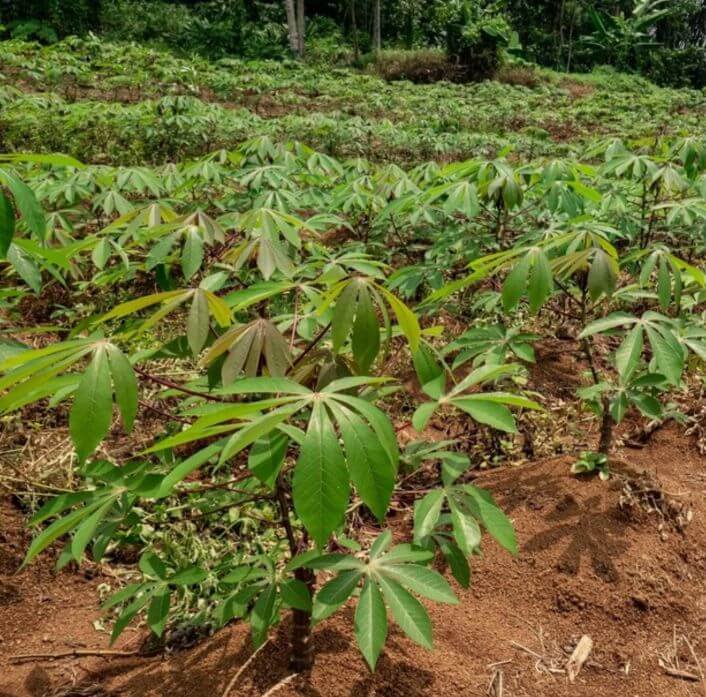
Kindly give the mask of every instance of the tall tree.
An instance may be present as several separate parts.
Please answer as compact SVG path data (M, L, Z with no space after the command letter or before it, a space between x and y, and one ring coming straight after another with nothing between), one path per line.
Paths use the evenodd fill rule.
M357 20L356 7L356 0L350 0L350 7L349 5L350 13L351 25L355 59L357 60L360 55L360 50L358 36Z
M304 58L305 48L305 0L297 0L297 15L298 37L298 54L300 58Z
M381 50L381 0L374 0L373 5L373 50L376 52Z
M289 43L290 49L294 55L300 56L300 46L299 33L296 10L295 9L295 0L285 0L285 5L287 21Z

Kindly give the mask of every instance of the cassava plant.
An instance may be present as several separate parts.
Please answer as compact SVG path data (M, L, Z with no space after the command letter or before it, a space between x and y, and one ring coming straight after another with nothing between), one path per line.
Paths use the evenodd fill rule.
M179 525L173 514L207 528L230 527L232 552L209 563L178 563L159 546L144 544L138 568L142 579L121 589L105 603L106 610L118 609L112 640L143 610L149 627L160 637L168 625L171 608L200 593L212 603L208 621L220 625L240 617L250 619L254 646L261 646L286 609L292 610L292 669L308 670L315 659L311 630L355 595L355 631L360 650L374 669L387 635L387 611L412 641L432 647L430 616L416 596L439 602L459 602L446 579L430 567L438 547L463 587L469 584L468 558L479 551L481 524L511 553L518 551L512 526L487 491L459 481L470 462L444 457L442 489L419 502L413 541L394 544L384 519L398 487L399 451L393 422L383 407L395 384L383 371L392 346L411 352L429 396L497 429L515 431L511 408L538 406L521 396L499 391L465 395L466 390L513 372L513 365L478 370L445 395L437 377L430 381L417 314L385 287L385 267L356 254L331 258L307 254L299 235L316 236L322 219L303 222L291 214L255 207L238 214L232 222L235 235L227 245L225 228L203 211L180 216L160 202L131 208L83 243L77 267L97 269L110 287L133 275L135 265L162 284L179 268L183 286L106 305L103 312L85 317L62 339L38 348L22 347L0 361L0 410L8 414L45 399L56 410L68 404L67 418L78 470L86 487L48 500L31 519L38 532L27 553L25 565L58 540L65 541L57 565L107 558L116 547L141 541L145 525ZM15 187L26 234L11 242L20 246L37 237L36 256L59 267L53 273L70 281L69 270L30 224L41 212L28 186ZM114 458L111 443L116 414L126 435L139 431L147 414L158 415L165 431L127 458ZM371 545L350 541L362 509L375 534ZM162 369L169 359L185 366L188 379L175 382ZM218 271L204 269L207 245L219 247ZM423 419L414 418L420 431L432 410L422 406ZM45 163L57 168L79 166L59 159Z

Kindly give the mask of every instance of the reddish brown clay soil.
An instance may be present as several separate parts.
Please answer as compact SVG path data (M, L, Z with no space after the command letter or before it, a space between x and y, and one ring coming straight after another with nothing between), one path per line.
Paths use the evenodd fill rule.
M492 543L485 543L485 556L475 561L472 589L460 592L460 606L432 606L436 651L423 651L393 629L377 673L371 676L353 645L350 610L316 629L317 664L310 675L298 677L275 692L278 697L456 696L551 697L705 697L706 685L698 676L697 658L706 670L706 463L679 428L669 426L655 433L649 446L641 450L627 449L617 453L621 474L632 479L632 493L627 495L621 475L606 483L569 475L569 457L487 473L479 482L491 489L514 521L521 544L520 558L512 559ZM0 697L99 695L194 697L220 697L226 684L251 653L245 625L231 626L193 648L150 658L85 657L12 663L12 655L31 652L46 653L107 646L107 635L94 629L97 610L97 585L110 578L89 579L77 571L54 575L46 561L13 576L27 541L19 514L6 505L0 535ZM286 622L270 643L247 668L230 694L239 697L261 696L287 675L288 627ZM586 633L594 640L594 651L572 686L562 670L577 640ZM137 646L145 632L138 628L121 638L121 648ZM669 676L664 667L691 675L693 679Z

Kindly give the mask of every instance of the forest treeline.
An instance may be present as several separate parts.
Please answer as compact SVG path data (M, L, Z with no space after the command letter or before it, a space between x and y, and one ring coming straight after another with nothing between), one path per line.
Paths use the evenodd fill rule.
M699 87L706 85L706 0L178 0L4 0L0 5L0 20L6 38L34 39L47 44L69 35L93 32L114 40L150 42L190 53L195 52L214 58L237 56L251 59L296 57L333 63L353 62L366 64L383 49L395 50L397 62L401 51L415 51L403 57L407 68L412 61L417 70L408 70L401 77L483 79L492 74L507 56L565 71L587 71L604 64L621 71L641 73L660 84ZM456 70L439 69L438 63L441 53Z

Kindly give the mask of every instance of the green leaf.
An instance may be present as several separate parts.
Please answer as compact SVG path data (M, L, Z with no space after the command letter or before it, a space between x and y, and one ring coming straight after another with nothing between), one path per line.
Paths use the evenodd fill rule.
M470 556L479 547L481 540L481 532L477 521L473 517L462 510L456 502L453 497L449 497L449 503L451 514L454 536L459 547L463 551L466 556Z
M617 281L616 262L606 252L601 249L595 249L594 256L588 273L587 286L591 299L595 301L603 294L608 296L612 294Z
M265 641L269 630L275 618L275 603L277 595L277 588L273 585L269 585L259 596L250 615L251 631L252 638L255 648L259 648Z
M256 418L251 422L243 427L229 439L223 448L219 462L220 465L274 429L282 422L289 418L297 410L289 407L284 407L270 412L260 417Z
M346 554L328 554L320 555L318 550L311 550L307 553L295 556L297 567L290 562L289 569L305 566L312 569L320 569L333 571L354 570L362 571L365 565L360 559Z
M474 502L470 506L474 514L483 524L491 536L493 536L501 546L514 555L518 555L518 547L514 527L505 514L497 505L489 492L471 485L466 485L463 490Z
M438 406L438 402L425 402L418 406L413 415L412 420L412 424L415 430L420 433L424 431L431 417Z
M139 567L143 574L149 577L161 580L165 580L167 575L167 568L163 561L155 554L151 552L147 552L141 556L139 563Z
M38 294L41 289L42 279L41 272L34 260L23 250L15 244L10 244L6 257L8 261L13 267L22 280Z
M426 346L422 345L419 349L413 352L413 364L423 391L431 398L437 400L443 396L446 386L446 373L443 366L435 359L432 353Z
M380 333L377 316L367 287L361 286L359 293L357 312L353 327L352 344L353 353L359 373L366 374L378 354L380 346Z
M624 340L616 351L615 356L616 365L619 374L623 382L628 382L638 366L644 346L643 330L641 325L635 325L626 335Z
M184 586L201 583L208 578L207 572L196 566L192 566L178 571L168 579L168 583L173 585Z
M684 354L680 345L677 339L667 328L662 333L649 326L646 329L649 343L659 370L667 379L672 385L678 385L680 381L684 365Z
M313 610L313 622L319 623L331 615L348 600L356 587L362 575L361 570L350 570L339 573L336 577L325 584L315 596Z
M458 546L452 542L444 538L437 538L440 549L446 561L449 565L456 581L464 588L470 587L470 566L465 556Z
M481 423L485 424L502 431L513 433L517 432L515 420L509 409L503 405L490 400L484 399L482 394L454 398L451 403L467 413L475 420Z
M147 603L153 595L153 592L147 591L136 598L121 614L116 621L111 635L110 644L111 646L133 618Z
M191 230L187 233L182 253L181 262L184 279L189 280L198 271L202 264L204 255L203 242L198 232Z
M660 259L658 270L657 285L657 294L660 306L664 311L669 307L671 296L671 279L666 259L662 256Z
M387 564L384 559L379 567L379 573L399 583L408 590L434 601L449 604L458 604L458 600L448 583L440 574L433 570L417 564Z
M112 377L116 400L122 417L125 430L131 432L138 407L138 389L137 380L132 365L125 355L113 345L108 345L107 349L110 369Z
M351 479L358 493L365 504L374 514L379 522L385 518L394 486L395 468L386 451L370 427L351 410L339 404L331 403L331 409L340 429L346 453L346 460Z
M421 337L421 330L417 318L412 310L387 289L379 288L387 300L397 319L400 329L406 338L413 353L419 349Z
M83 552L90 541L94 536L99 525L104 518L113 506L115 502L115 498L110 498L82 522L75 532L71 545L71 555L73 559L80 562Z
M69 424L71 436L81 463L92 453L108 433L112 419L112 395L109 365L104 347L100 346L96 350L92 360L79 383L69 417Z
M419 542L432 533L437 524L445 497L445 493L444 489L435 489L430 492L420 499L415 502L414 511L414 538L415 542Z
M352 280L344 289L338 297L333 311L331 323L331 331L332 343L334 352L339 352L353 328L353 321L356 313L358 293L358 283Z
M169 612L170 602L170 591L166 588L154 595L151 602L148 610L147 619L148 624L154 633L159 637L161 637L165 627Z
M17 207L23 219L32 233L41 241L44 240L46 229L46 221L44 213L34 194L30 188L13 174L7 170L0 169L0 180L3 180L12 193Z
M297 579L290 579L280 583L280 593L283 601L287 606L307 612L311 612L312 608L312 600L308 589L305 583Z
M201 289L197 289L194 294L192 303L187 320L187 337L190 348L194 356L198 355L207 340L210 328L210 318L208 301L205 292Z
M80 521L89 516L104 503L103 498L73 512L66 516L55 521L33 540L22 563L22 567L26 566L31 560L55 541L78 525Z
M345 458L332 424L320 399L314 405L306 434L294 472L292 484L292 494L296 512L319 547L323 547L333 531L343 520L349 496L349 481Z
M0 259L4 259L6 256L13 238L15 230L15 214L14 209L10 200L4 193L0 191Z
M111 246L109 238L105 237L99 241L97 245L94 248L91 257L93 262L97 268L102 270L105 266L111 254Z
M638 323L639 319L627 313L617 312L595 321L586 326L577 338L581 339L594 334L608 331L615 328Z
M283 463L289 444L289 436L279 431L272 431L255 441L250 449L248 459L248 467L259 480L269 487L273 489Z
M548 259L543 251L537 251L533 256L534 263L533 263L527 287L531 313L535 313L540 309L552 292L553 288L553 278L551 268Z
M530 257L527 253L508 275L505 280L502 287L502 297L503 307L506 312L513 310L517 305L527 284L527 280L530 268Z
M390 529L387 529L375 539L370 549L369 555L371 560L375 560L381 556L389 546L392 540L392 533Z
M382 596L378 586L368 577L364 584L355 613L355 635L359 648L370 668L374 670L379 656L387 637L387 618L386 611Z
M427 612L423 605L398 583L379 574L376 578L382 591L386 604L390 609L395 621L409 638L427 649L433 649L431 621Z

